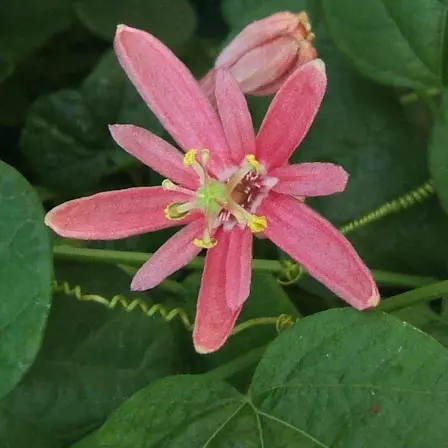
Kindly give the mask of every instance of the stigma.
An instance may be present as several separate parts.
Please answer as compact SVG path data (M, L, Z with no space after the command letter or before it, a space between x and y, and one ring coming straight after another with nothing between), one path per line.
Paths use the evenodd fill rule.
M190 211L199 210L204 214L205 222L202 238L195 239L193 243L199 247L209 249L215 246L218 242L213 236L216 229L222 225L225 230L230 230L233 226L238 225L242 227L246 226L254 233L264 232L268 224L265 217L254 214L257 207L268 191L272 186L272 180L266 178L263 167L252 154L247 155L239 166L224 180L218 180L208 172L207 167L210 154L207 149L190 149L185 155L183 161L184 165L194 170L199 180L199 187L195 191L176 185L167 178L161 183L164 189L189 195L191 199L185 202L168 204L164 211L166 218L170 220L182 220Z

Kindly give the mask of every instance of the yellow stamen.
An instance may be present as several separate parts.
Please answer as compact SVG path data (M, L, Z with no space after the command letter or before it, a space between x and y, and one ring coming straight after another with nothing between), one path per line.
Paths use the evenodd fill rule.
M171 220L178 220L183 219L192 208L194 208L194 203L172 203L165 207L164 211L164 215L166 219Z
M253 154L250 154L246 156L246 158L248 163L257 174L260 173L261 169L261 164L258 162Z
M250 229L253 233L263 232L267 227L267 221L265 217L261 216L251 215L251 217L248 221L247 224Z
M193 244L198 247L208 249L215 247L217 244L217 243L216 239L210 237L206 239L194 239Z
M196 161L196 157L197 151L196 149L190 149L185 155L183 161L183 162L185 166L189 166L193 165Z

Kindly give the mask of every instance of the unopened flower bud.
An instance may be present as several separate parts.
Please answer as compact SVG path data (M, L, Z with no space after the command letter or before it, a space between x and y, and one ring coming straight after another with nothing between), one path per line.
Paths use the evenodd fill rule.
M313 36L308 16L304 11L297 14L289 12L280 12L252 23L242 30L224 49L216 60L214 69L210 70L200 81L200 85L209 98L213 99L216 70L224 68L230 71L237 81L242 91L248 94L259 95L266 95L275 93L294 70L305 63L316 58L318 54L312 45Z

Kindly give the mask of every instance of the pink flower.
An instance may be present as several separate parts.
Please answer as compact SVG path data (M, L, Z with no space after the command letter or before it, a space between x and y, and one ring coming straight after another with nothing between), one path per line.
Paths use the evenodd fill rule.
M224 49L216 60L214 69L210 71L200 80L200 84L206 94L213 100L216 74L219 69L228 69L236 79L241 90L246 93L256 95L266 95L275 93L283 84L296 68L316 58L317 54L311 43L314 38L308 16L305 12L294 14L290 12L279 12L261 20L255 21L242 30Z
M170 238L137 272L131 284L132 290L146 290L154 287L168 276L188 263L204 248L208 249L198 303L193 339L197 352L207 353L217 350L227 339L250 291L253 234L261 232L305 267L308 272L353 306L360 310L376 305L379 299L378 292L370 273L348 241L329 223L296 197L319 196L344 191L348 175L341 167L326 163L287 164L290 155L305 136L319 108L326 86L324 63L318 60L305 64L293 73L274 98L259 132L255 137L245 99L229 71L218 71L216 77L216 114L190 72L161 41L146 33L126 26L119 26L115 40L115 49L120 62L141 95L181 148L186 152L184 156L173 146L146 130L132 125L112 125L109 129L116 142L136 158L168 178L160 187L145 187L106 192L64 203L46 214L46 223L58 234L70 238L107 240L121 238L172 226L184 225L183 229Z

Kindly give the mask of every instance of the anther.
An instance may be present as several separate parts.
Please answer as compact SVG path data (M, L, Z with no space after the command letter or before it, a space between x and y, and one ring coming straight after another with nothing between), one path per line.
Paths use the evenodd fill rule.
M173 191L174 191L177 189L177 185L172 182L172 181L168 179L164 179L162 182L162 186L164 190Z
M267 221L265 217L261 216L251 215L251 216L247 223L248 226L252 232L253 233L263 232L267 227Z
M189 166L193 165L196 161L196 157L197 151L196 149L190 149L184 156L183 162L185 166Z
M188 202L184 203L172 203L165 207L164 211L164 215L166 219L171 220L179 220L184 218L188 213L190 211L194 208L195 204L191 202L192 203Z
M209 249L215 247L217 244L217 240L214 238L209 238L205 239L194 239L193 244L198 247L200 248Z

